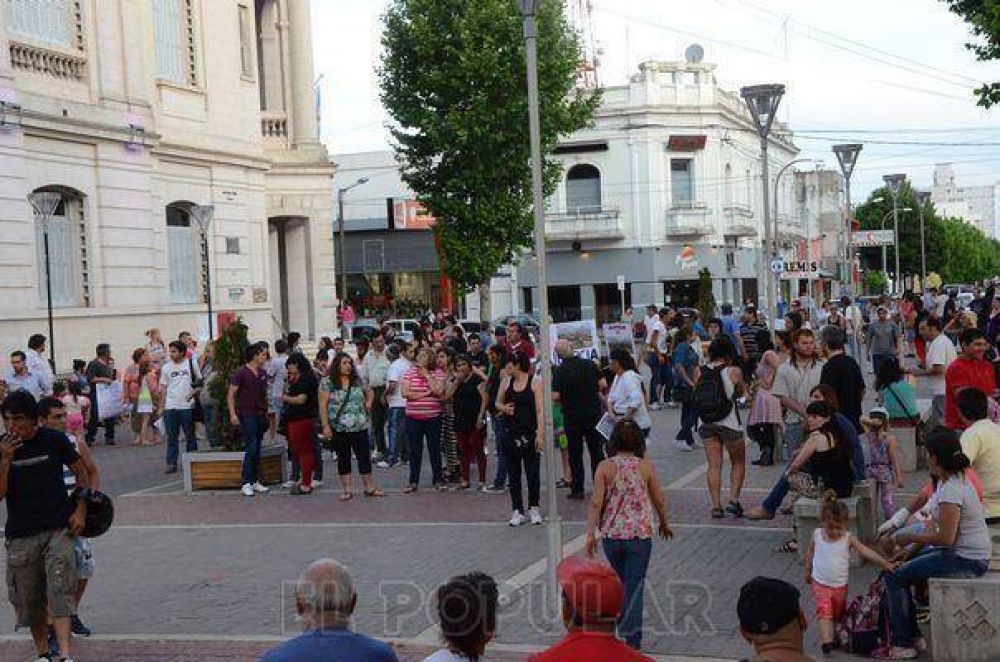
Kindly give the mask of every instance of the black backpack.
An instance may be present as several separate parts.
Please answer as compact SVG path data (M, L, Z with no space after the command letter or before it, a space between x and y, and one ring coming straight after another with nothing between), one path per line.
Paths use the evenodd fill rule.
M725 419L733 409L734 405L732 399L727 396L721 372L729 367L724 365L717 367L711 367L707 366L702 368L700 378L695 388L694 401L699 419L705 423L716 423Z

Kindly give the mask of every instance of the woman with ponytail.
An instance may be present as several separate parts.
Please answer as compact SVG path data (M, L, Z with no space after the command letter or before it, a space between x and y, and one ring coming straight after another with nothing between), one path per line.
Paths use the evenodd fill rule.
M894 659L914 658L924 642L917 625L912 587L934 577L965 576L982 576L987 569L992 550L983 508L974 488L964 474L972 463L962 451L958 435L954 430L938 427L926 438L928 468L938 482L932 505L933 525L921 530L897 534L896 542L901 545L918 544L926 547L896 570L884 576L890 608Z

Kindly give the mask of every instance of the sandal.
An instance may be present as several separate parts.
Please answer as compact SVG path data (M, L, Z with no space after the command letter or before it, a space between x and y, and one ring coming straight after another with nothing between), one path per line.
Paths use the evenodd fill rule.
M364 491L364 495L367 497L384 497L385 493L379 489L376 488L370 491Z
M404 494L409 494L417 491L417 485L411 484L409 484L402 490Z
M571 482L564 479L559 479L556 483L556 488L562 489L571 487Z
M466 482L460 482L456 489L459 490L466 490L470 488L470 483Z
M787 541L778 547L777 551L784 553L790 554L797 553L799 549L798 543L794 539Z
M725 514L722 508L713 508L711 511L712 518L717 519L725 518Z
M339 498L340 501L345 501L345 502L353 499L355 495L351 492L344 492Z
M730 501L726 508L726 511L738 518L742 518L744 515L744 510L742 506L739 502L734 501Z

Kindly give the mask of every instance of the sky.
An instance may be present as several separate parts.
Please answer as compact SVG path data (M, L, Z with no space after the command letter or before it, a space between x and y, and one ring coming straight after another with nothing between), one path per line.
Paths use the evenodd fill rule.
M623 84L643 60L682 60L687 47L696 42L704 47L705 61L717 64L716 75L722 87L735 90L746 84L781 82L788 86L779 117L789 123L803 156L837 166L829 147L836 142L861 142L866 144L852 180L856 203L881 183L883 173L905 172L918 187L930 188L934 163L953 162L959 186L1000 183L1000 109L987 111L978 107L970 90L983 80L1000 80L1000 63L981 63L963 46L970 38L966 25L939 0L643 0L594 0L591 24L601 56L600 83L606 86ZM315 65L323 100L322 136L332 154L387 149L387 115L379 102L375 71L380 58L380 18L388 0L312 0Z

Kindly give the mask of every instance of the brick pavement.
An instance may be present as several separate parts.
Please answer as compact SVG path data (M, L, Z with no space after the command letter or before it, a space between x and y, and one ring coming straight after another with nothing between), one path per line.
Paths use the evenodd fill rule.
M212 637L271 637L295 633L281 583L294 580L304 563L325 555L343 560L353 571L360 595L358 629L378 636L415 637L434 625L430 613L403 603L407 596L426 607L428 595L448 576L474 568L488 571L502 582L545 556L545 533L532 526L513 531L502 525L509 513L508 497L469 492L438 494L426 489L414 495L401 495L406 470L378 471L378 480L391 493L386 499L338 502L334 464L326 462L327 484L313 497L293 498L280 489L267 496L250 499L233 494L181 495L178 477L162 475L162 448L98 447L95 454L110 494L143 493L118 498L116 528L95 543L99 573L81 611L96 632L115 637L199 635L209 640L191 643L98 641L82 642L77 660L251 659L264 647L258 642L212 642ZM679 525L675 541L655 544L647 594L647 648L656 653L734 658L748 652L736 633L732 611L738 586L761 572L800 583L801 568L793 558L773 552L792 523L787 516L756 524L733 519L711 520L703 474L698 474L669 493L671 521ZM557 639L561 630L555 614L544 614L543 588L536 580L502 611L499 642L546 645ZM665 486L684 479L704 463L703 454L678 452L669 445L677 426L676 410L654 413L657 426L649 452ZM751 506L761 500L781 469L751 467L743 503ZM567 540L583 533L584 505L559 499ZM0 605L0 632L12 632L12 617L5 600ZM0 643L0 660L26 651L22 643ZM702 585L704 600L683 607L684 592ZM710 629L695 630L702 608ZM855 583L864 584L869 574L856 572Z

